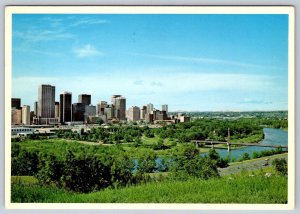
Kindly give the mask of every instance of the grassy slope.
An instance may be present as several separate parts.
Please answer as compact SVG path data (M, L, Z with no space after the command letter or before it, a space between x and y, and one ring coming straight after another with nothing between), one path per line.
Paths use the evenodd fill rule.
M272 176L268 178L264 177L262 173L258 173L253 177L246 174L222 177L218 179L211 179L206 181L195 179L189 179L185 181L171 181L169 180L157 183L150 183L118 189L108 189L92 193L84 194L69 193L63 190L52 187L40 187L32 184L28 185L16 184L12 184L12 202L46 202L53 203L57 202L66 203L120 203L287 203L287 178L279 176Z

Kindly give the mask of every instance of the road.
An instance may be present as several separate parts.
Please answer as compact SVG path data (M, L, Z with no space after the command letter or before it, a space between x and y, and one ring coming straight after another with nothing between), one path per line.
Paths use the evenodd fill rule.
M249 171L253 170L257 170L271 166L272 166L272 161L277 158L283 158L287 159L288 156L287 153L285 153L283 154L276 155L265 157L259 158L257 159L240 162L237 162L231 163L229 167L223 168L218 168L219 172L221 176L226 175L239 173L243 170Z

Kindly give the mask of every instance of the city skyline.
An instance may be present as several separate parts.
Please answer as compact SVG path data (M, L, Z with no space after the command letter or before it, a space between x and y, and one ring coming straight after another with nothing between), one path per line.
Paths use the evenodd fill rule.
M59 94L63 91L70 91L75 98L80 94L91 94L91 103L95 105L102 100L108 100L112 94L123 94L127 99L127 106L142 106L150 102L157 106L167 103L171 111L183 110L188 111L216 111L287 110L288 96L288 68L287 64L288 56L288 15L282 15L132 15L48 15L26 15L18 14L13 16L13 34L12 97L22 98L22 104L33 106L37 98L37 87L41 84L48 84L55 85L57 90L55 101L59 101Z

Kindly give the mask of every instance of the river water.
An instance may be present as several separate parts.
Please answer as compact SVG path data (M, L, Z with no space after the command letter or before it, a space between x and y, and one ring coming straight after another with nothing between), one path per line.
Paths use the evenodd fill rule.
M265 144L283 146L287 146L288 144L288 132L280 129L266 128L263 129L264 134L264 138L261 144ZM252 154L255 150L257 152L276 149L275 148L269 147L248 146L238 149L231 149L233 150L229 151L226 149L216 149L216 150L220 155L220 156L224 158L228 156L229 156L231 160L232 158L237 159L241 157L242 157L243 153L248 153L252 158Z
M282 146L287 146L288 144L288 132L281 129L268 128L264 128L263 130L264 134L264 138L261 144L275 145ZM229 151L227 149L219 149L215 148L215 149L219 154L222 158L226 158L228 155L231 160L233 159L237 159L236 160L242 157L243 153L248 153L252 158L252 154L255 150L257 152L271 150L275 149L276 148L268 147L248 146L245 147L237 149L233 149ZM137 170L138 163L136 159L134 159L134 168L133 172ZM155 161L157 166L161 164L162 159L158 157ZM203 155L204 156L208 154L206 153L202 154L201 153L201 157ZM200 150L201 152L201 147Z

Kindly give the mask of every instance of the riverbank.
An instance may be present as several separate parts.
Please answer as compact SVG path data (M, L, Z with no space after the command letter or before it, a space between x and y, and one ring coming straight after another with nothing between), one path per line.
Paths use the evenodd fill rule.
M288 154L286 153L282 154L280 154L264 157L255 159L247 160L241 162L237 162L229 163L229 166L225 168L219 168L218 170L221 176L240 173L243 171L249 171L258 170L270 167L272 166L272 161L276 159L277 158L281 159L282 158L288 159Z

